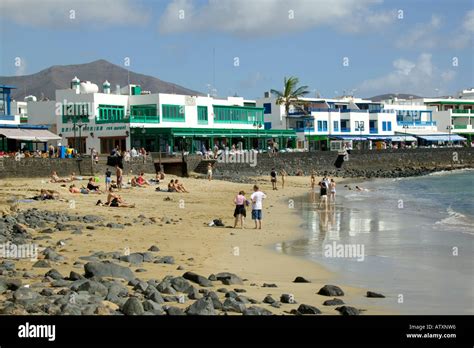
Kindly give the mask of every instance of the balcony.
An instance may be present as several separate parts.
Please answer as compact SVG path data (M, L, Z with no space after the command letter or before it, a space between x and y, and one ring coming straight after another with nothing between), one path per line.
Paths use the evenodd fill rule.
M454 114L474 114L474 110L467 109L463 110L459 109L451 109L451 112Z
M453 125L453 127L456 131L456 129L459 130L467 129L468 127L468 125Z
M395 111L396 110L386 109L372 109L374 110L369 110L369 113L394 113Z
M130 122L133 123L159 123L159 116L157 115L152 116L146 115L131 115L130 118Z
M315 128L313 127L314 128L304 127L297 127L299 128L295 128L293 129L297 132L315 132Z
M377 134L378 133L377 128L372 128L371 126L370 130L370 134Z
M352 109L341 109L340 112L343 113L351 113L349 112L358 113L368 113L368 110Z
M436 121L413 121L415 122L409 121L397 121L397 125L400 126L436 126Z
M341 132L345 133L349 133L351 131L350 128L341 128Z
M340 109L330 108L309 108L309 111L312 112L338 112L339 110Z
M0 115L0 121L15 121L15 116L13 115Z

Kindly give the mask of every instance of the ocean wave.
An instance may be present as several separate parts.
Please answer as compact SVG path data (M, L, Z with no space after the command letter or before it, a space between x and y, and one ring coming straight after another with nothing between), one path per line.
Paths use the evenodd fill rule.
M448 215L447 217L435 222L435 225L442 225L447 226L445 225L455 226L463 230L461 231L467 233L474 235L474 223L473 219L461 213L454 210L449 206L446 211Z
M465 168L461 169L449 170L444 170L431 173L428 174L428 176L441 176L450 174L455 175L453 174L458 174L466 172L474 171L474 168Z

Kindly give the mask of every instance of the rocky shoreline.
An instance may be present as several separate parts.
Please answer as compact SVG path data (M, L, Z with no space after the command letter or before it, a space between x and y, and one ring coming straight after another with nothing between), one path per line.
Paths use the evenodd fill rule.
M420 167L396 167L393 169L357 169L355 168L339 170L322 170L315 168L314 172L316 176L326 176L346 179L347 178L369 179L374 178L391 178L416 177L431 174L437 172L450 171L466 169L471 169L474 167L467 165L456 165L454 166ZM220 180L249 184L254 183L255 180L246 173L241 173L233 171L224 171L216 171L213 178ZM303 172L301 173L305 176L310 176L312 172ZM294 176L296 175L296 170L287 174ZM265 175L265 173L259 173L259 175ZM203 178L206 176L197 174Z
M52 235L57 233L84 234L92 236L96 229L123 229L133 225L150 225L179 224L179 220L167 218L150 218L140 215L124 224L108 222L98 215L76 215L33 208L4 215L0 220L0 243L17 245L34 244L38 245L37 259L17 267L19 260L4 258L0 265L0 295L3 299L0 305L0 314L9 315L226 315L231 313L246 315L273 315L271 308L280 308L283 302L295 307L285 313L295 315L320 314L319 305L334 307L335 314L350 315L359 315L363 310L345 304L341 299L344 295L343 290L336 285L326 285L320 289L314 289L314 293L330 299L314 305L301 303L290 293L275 294L279 291L274 289L264 299L256 299L243 295L246 291L242 286L278 288L277 284L258 284L229 272L217 272L206 277L187 270L181 265L176 269L185 271L181 276L168 275L160 279L143 279L137 275L146 271L147 264L160 263L176 270L174 257L164 255L158 246L154 245L141 252L128 253L123 251L95 251L75 259L69 259L65 249L70 238L64 238L52 243ZM71 269L68 275L61 274L55 267L67 265ZM312 286L310 281L298 275L293 283L307 283L303 286ZM383 297L383 295L368 291L367 297ZM44 269L44 274L36 274L33 270Z

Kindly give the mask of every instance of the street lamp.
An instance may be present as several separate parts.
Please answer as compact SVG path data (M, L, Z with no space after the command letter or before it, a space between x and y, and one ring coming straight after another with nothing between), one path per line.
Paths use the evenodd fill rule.
M261 126L262 126L260 122L255 121L253 124L253 127L257 129L257 152L259 149L259 144L260 146L259 139L259 128L261 128Z
M409 126L405 124L403 125L405 140L405 145L407 141L407 130L409 127Z
M451 135L452 125L448 125L446 129L448 130L448 146L451 146Z

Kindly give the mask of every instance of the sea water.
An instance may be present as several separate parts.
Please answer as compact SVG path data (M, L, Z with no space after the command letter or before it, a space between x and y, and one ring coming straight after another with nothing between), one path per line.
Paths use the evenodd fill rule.
M403 314L474 314L474 170L443 172L420 177L393 179L376 179L359 183L366 190L360 191L339 186L335 203L319 206L317 194L314 203L312 195L302 198L299 204L304 220L305 236L301 239L277 244L276 249L283 253L309 258L324 265L337 274L337 280L344 284L365 288L387 295L385 299L361 299L355 305L362 306L374 304L386 307L391 312ZM356 255L362 250L364 255Z

